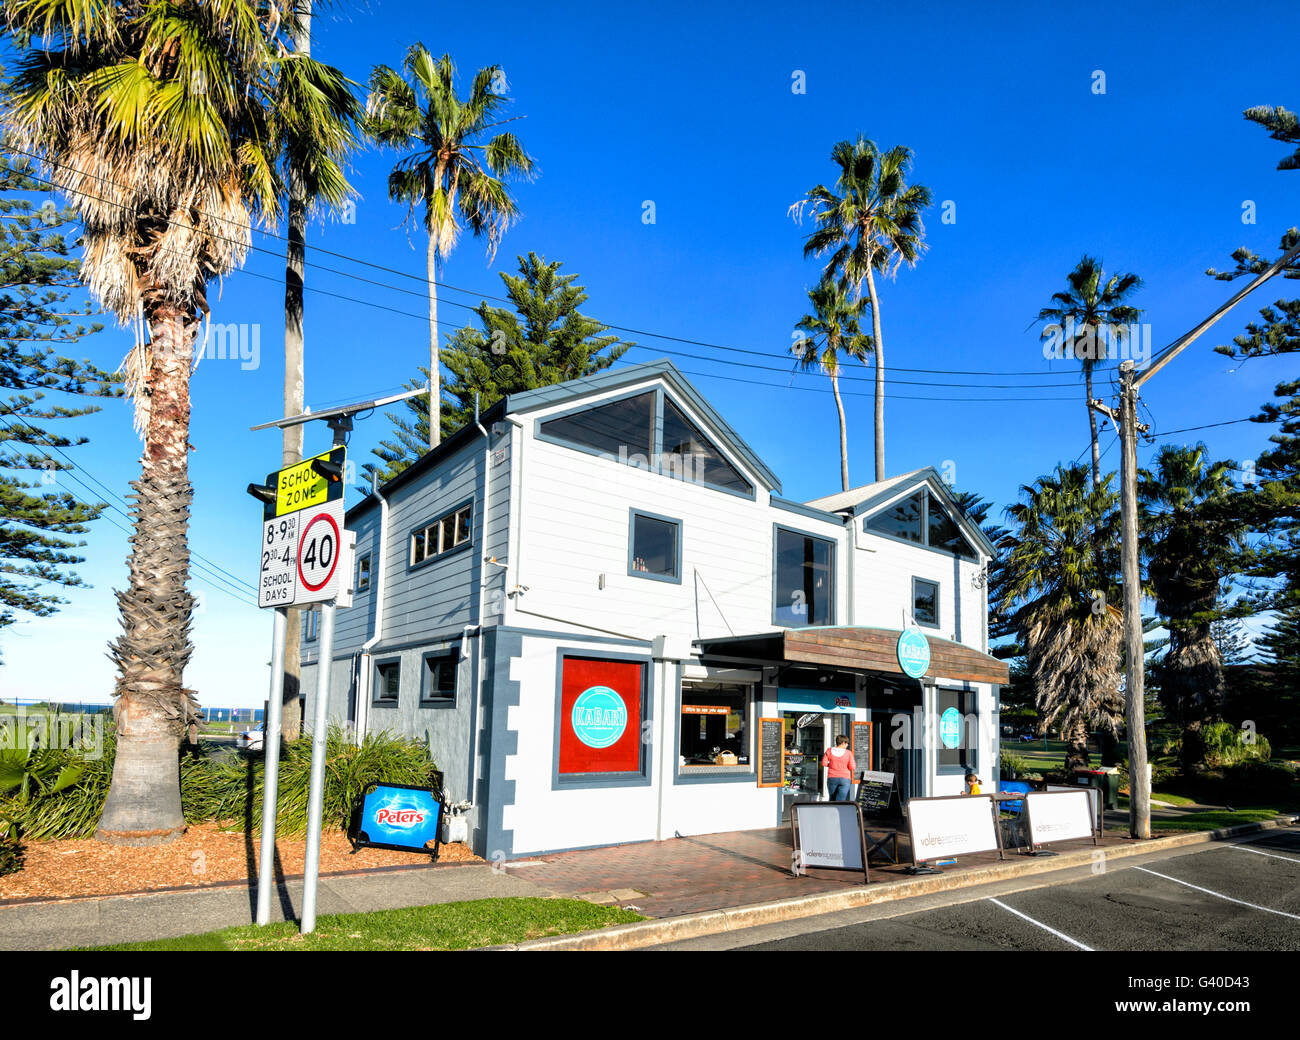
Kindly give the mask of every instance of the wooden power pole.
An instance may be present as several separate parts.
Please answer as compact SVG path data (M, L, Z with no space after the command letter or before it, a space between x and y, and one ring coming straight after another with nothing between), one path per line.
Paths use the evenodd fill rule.
M1146 744L1144 671L1145 661L1141 607L1141 582L1139 566L1140 523L1137 506L1137 472L1136 445L1138 432L1146 428L1137 421L1137 401L1140 388L1175 357L1257 287L1281 271L1300 251L1298 244L1189 332L1158 353L1140 374L1131 358L1120 363L1120 397L1114 409L1094 399L1090 405L1115 423L1121 442L1122 571L1126 660L1126 724L1128 744L1130 785L1130 835L1134 838L1150 838L1150 776Z

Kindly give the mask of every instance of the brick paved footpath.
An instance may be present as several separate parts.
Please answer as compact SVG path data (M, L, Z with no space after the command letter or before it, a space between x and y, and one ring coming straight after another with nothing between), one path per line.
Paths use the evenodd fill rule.
M561 895L574 896L609 905L632 906L650 917L667 917L860 887L864 884L860 872L813 869L800 878L791 876L791 832L788 827L711 834L545 855L505 866L510 874ZM892 884L911 877L904 871L911 861L906 830L898 832L898 865L872 856L869 874L871 886ZM997 852L958 857L957 865L942 867L944 873L956 873L1000 862ZM1110 830L1101 841L1101 849L1131 844L1127 834ZM1062 852L1092 849L1090 840L1055 843L1052 848ZM1025 859L1018 851L1006 851L1007 862Z

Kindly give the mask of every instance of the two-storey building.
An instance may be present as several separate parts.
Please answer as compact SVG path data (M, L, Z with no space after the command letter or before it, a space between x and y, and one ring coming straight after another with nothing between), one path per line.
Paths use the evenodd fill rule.
M998 692L1007 668L988 654L985 573L993 548L956 505L936 471L926 469L805 503L784 499L778 478L670 362L657 361L510 396L347 512L347 525L357 536L353 605L337 613L329 714L360 732L397 731L427 738L451 799L471 801L471 843L479 855L515 857L548 851L773 825L788 817L789 802L821 794L820 752L842 733L851 736L859 767L895 773L901 797L960 793L966 767L992 781L998 766ZM903 673L897 648L900 632L914 626L927 636L931 664L918 681ZM314 624L305 624L303 688L314 695L318 662Z

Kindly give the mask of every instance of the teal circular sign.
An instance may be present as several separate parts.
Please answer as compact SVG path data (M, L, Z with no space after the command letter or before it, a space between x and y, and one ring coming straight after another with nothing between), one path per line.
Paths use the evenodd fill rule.
M627 724L627 710L624 702L617 692L606 686L593 686L583 691L575 700L571 713L571 722L574 733L583 744L596 749L608 748L618 742L623 735Z
M939 724L939 736L944 747L948 749L955 749L960 746L962 735L962 720L960 712L954 707L949 707L941 714Z
M930 665L930 651L925 635L915 628L909 628L900 633L897 645L897 656L900 667L907 676L918 679L925 675Z

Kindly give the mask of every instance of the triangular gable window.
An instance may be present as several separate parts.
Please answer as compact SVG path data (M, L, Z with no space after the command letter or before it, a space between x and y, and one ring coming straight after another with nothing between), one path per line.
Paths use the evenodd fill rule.
M703 483L747 494L753 492L753 487L726 459L714 444L699 431L670 400L665 397L663 407L663 429L661 473L689 481Z
M867 519L865 526L867 530L973 560L977 559L977 553L939 502L932 494L922 491L908 497Z
M654 450L655 391L651 391L634 396L624 398L542 422L540 428L544 435L607 454L620 461L648 467Z
M977 554L955 523L933 496L929 496L928 513L928 543L930 547L955 554L972 560L977 558Z
M749 495L753 494L753 485L727 459L713 442L663 393L652 390L540 422L540 432L543 436L575 446L593 450L612 459L679 479Z

